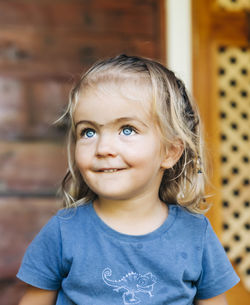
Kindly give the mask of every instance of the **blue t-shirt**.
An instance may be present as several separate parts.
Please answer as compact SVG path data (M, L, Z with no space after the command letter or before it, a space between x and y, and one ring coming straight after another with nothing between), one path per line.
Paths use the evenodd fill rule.
M96 213L91 203L72 209L59 211L43 228L27 249L17 277L28 284L39 288L51 290L58 290L57 305L75 304L80 305L122 305L126 304L161 305L190 305L194 303L194 299L205 299L213 297L222 293L234 286L239 280L228 259L207 218L202 215L191 214L179 206L169 204L169 213L165 222L156 230L146 235L134 236L119 233L105 224Z

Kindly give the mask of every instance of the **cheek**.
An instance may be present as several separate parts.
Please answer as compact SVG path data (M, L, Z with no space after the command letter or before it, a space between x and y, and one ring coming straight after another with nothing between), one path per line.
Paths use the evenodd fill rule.
M146 146L140 146L131 148L131 151L128 151L126 155L129 163L132 165L139 167L139 166L146 167L156 167L162 158L161 155L160 147L157 145L154 146L153 142Z
M81 172L81 170L86 168L90 162L89 158L89 154L86 150L86 149L80 146L76 145L75 154L75 159L77 166L80 170Z

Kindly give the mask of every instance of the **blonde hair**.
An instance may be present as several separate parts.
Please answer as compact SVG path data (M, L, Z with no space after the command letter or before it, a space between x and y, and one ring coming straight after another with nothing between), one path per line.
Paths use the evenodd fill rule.
M68 157L68 170L62 182L61 189L64 201L64 206L69 207L77 206L93 200L98 196L86 185L79 170L76 165L74 156L75 152L76 134L73 118L75 107L78 101L80 93L103 82L116 83L120 80L124 83L133 80L146 84L150 92L152 101L153 111L163 139L166 145L180 142L183 147L183 152L180 158L172 168L165 170L163 176L159 190L159 198L164 202L177 204L184 207L190 211L196 213L204 213L208 206L205 202L204 192L206 179L206 160L204 152L204 146L202 137L200 117L197 108L195 104L188 94L182 81L176 77L174 73L159 63L149 59L139 57L123 55L100 61L94 64L80 79L71 91L68 107L63 115L58 121L66 121L69 127L67 151Z

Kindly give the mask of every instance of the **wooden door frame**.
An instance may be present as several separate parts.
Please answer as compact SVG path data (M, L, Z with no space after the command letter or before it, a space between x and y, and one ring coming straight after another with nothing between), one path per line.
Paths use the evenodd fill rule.
M221 181L220 146L220 133L218 95L218 85L216 84L217 72L216 54L219 46L244 46L249 45L249 32L248 23L245 12L228 12L220 10L216 7L216 0L192 0L192 43L193 51L192 55L193 85L193 94L198 103L204 124L205 138L208 147L208 151L213 168L211 178L211 182L213 186L208 189L209 193L215 194L212 198L213 205L208 215L217 234L220 238L222 232L221 201L221 193L220 195ZM249 292L244 288L241 281L237 286L227 292L228 305L237 304L249 304Z
M210 201L214 203L208 214L209 217L217 234L220 234L221 223L220 210L217 205L220 201L220 195L218 191L220 183L219 162L217 157L218 153L218 139L216 130L219 127L215 123L219 120L213 118L214 114L217 113L217 106L214 99L212 97L212 92L213 88L212 83L212 68L210 63L212 62L212 46L210 36L211 21L209 1L197 0L192 0L192 48L193 46L192 61L193 65L192 69L193 73L193 94L199 106L200 111L204 126L205 141L209 150L208 153L209 163L213 164L213 170L210 174L211 183L214 187L209 187L208 193L214 194ZM216 110L214 111L210 111L211 108ZM215 124L210 124L211 120Z
M220 236L222 227L221 220L221 210L220 206L221 198L220 194L221 176L220 172L219 132L220 128L218 118L219 106L217 102L217 85L215 81L216 77L216 56L215 52L220 45L247 45L248 29L246 14L242 11L236 12L228 12L217 9L216 0L192 0L192 45L193 51L192 55L193 87L193 94L198 103L204 124L205 138L208 149L208 155L213 168L211 175L211 186L207 191L213 195L211 200L213 203L212 207L208 214L209 217L217 234ZM233 21L234 27L231 26Z

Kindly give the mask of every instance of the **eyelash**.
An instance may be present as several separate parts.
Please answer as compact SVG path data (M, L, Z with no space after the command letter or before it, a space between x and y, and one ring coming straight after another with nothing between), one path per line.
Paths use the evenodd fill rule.
M94 136L96 133L96 131L92 128L87 127L87 128L82 129L80 132L80 137L89 138L95 137ZM129 129L133 132L137 134L138 132L138 130L134 127L130 125L125 125L120 128L120 133L118 134L121 134L124 129ZM94 132L94 135L90 137L87 137L86 135L88 131L90 131Z
M93 131L95 133L97 132L92 128L85 128L81 130L80 133L80 137L81 137L90 138L88 137L86 135L87 131ZM93 137L89 137L91 138Z
M125 125L121 127L121 132L125 129L130 129L133 131L131 132L135 132L137 135L138 132L136 128L130 125Z

